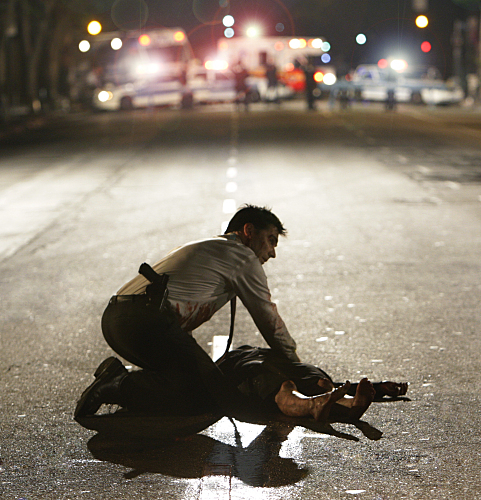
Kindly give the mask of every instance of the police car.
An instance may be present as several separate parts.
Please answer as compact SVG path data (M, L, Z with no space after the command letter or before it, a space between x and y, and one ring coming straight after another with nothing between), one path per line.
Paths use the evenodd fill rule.
M178 79L176 80L158 82L152 81L138 81L117 85L109 83L102 87L95 90L93 100L94 107L100 110L106 110L110 111L119 110L127 110L135 108L144 108L156 106L181 106L190 96Z

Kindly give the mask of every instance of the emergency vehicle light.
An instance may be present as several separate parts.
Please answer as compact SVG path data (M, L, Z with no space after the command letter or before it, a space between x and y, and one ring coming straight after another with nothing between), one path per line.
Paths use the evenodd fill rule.
M185 35L182 31L178 31L174 33L174 37L173 35L175 41L180 42L184 41L185 37Z
M223 60L209 60L205 62L204 67L208 70L226 70L228 67L228 62Z
M100 102L105 102L113 98L113 96L112 92L103 90L99 92L97 97Z
M139 43L143 46L147 46L150 45L151 41L151 40L149 36L150 35L144 34L138 38Z
M400 73L405 71L408 67L408 63L404 60L400 59L395 59L391 62L390 66L393 70Z
M293 49L296 49L300 47L300 44L299 39L294 38L289 41L289 47Z
M337 80L336 76L332 73L326 73L328 74L324 75L323 82L324 84L329 85L333 85L335 84Z
M301 38L301 39L294 38L289 41L289 46L292 50L293 49L305 48L307 44L306 40Z
M422 41L421 48L422 52L426 53L430 52L432 47L430 43L428 41L424 41L423 43Z

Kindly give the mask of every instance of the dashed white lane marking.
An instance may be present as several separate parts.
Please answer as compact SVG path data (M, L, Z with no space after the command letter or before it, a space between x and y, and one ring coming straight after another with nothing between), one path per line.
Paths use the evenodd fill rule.
M225 188L227 193L235 193L238 187L237 182L233 181L238 177L238 168L235 166L238 162L238 152L239 122L238 114L235 112L232 114L231 127L230 150L227 162L229 166L226 172L227 182ZM225 351L229 337L226 335L214 335L212 342L212 359L215 360L221 357ZM237 204L236 199L230 197L223 200L222 212L229 215L234 214L237 208ZM223 234L227 228L229 221L226 220L221 223L221 234Z
M226 176L227 178L232 179L236 177L238 173L238 171L236 167L230 167L227 169ZM228 159L231 160L231 159L232 158Z
M235 213L236 209L236 200L234 199L224 199L223 204L223 213L226 214L231 214Z
M229 157L228 157L227 162L229 166L227 169L226 174L227 182L225 188L227 193L231 194L237 192L237 182L234 181L238 174L238 168L235 166L238 162L238 150L239 128L239 117L238 112L234 111L231 116L230 145ZM237 207L237 203L235 199L230 197L223 200L223 205L222 209L224 214L231 214L235 213ZM223 221L221 225L221 234L223 234L228 226L228 221Z
M226 191L229 193L233 193L237 191L238 186L236 182L234 181L228 181L226 185Z

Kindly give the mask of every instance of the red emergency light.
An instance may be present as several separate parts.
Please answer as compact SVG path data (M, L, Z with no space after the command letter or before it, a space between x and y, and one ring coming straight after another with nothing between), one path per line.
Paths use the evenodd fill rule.
M432 47L430 43L428 41L424 41L421 45L421 48L422 52L426 53L430 52Z

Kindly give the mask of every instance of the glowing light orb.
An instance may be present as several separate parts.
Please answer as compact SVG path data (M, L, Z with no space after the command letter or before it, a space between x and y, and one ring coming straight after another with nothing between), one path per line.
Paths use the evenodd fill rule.
M421 15L417 17L415 22L417 27L421 28L425 28L428 26L429 22L428 18L424 15Z
M327 73L329 74L324 75L323 82L327 85L334 85L336 82L337 81L337 77L332 73Z
M398 59L394 59L391 63L391 65L390 65L393 70L398 72L402 72L406 70L408 65L406 61L404 60Z
M206 69L211 70L221 70L219 71L226 70L228 67L228 62L224 60L207 60L204 65Z
M331 48L331 46L329 42L323 42L321 48L324 52L328 52Z
M231 27L234 25L235 21L233 16L231 15L226 15L225 17L224 15L223 22L222 20L224 26L227 27Z
M101 32L102 28L101 24L97 21L92 21L88 24L87 29L88 33L92 35L97 35Z
M431 48L432 48L431 44L427 41L425 41L421 44L421 48L422 52L426 53L430 52Z
M149 36L150 35L144 34L138 38L139 43L143 46L147 46L150 45L151 41L151 40Z
M361 33L356 36L356 40L357 44L362 45L364 45L367 41L367 36Z
M300 43L299 39L294 38L289 41L289 47L292 49L296 49L300 48Z
M246 30L246 36L250 38L254 38L259 36L260 34L260 28L256 26L249 26Z
M101 102L105 102L109 100L113 97L111 92L107 91L100 91L98 95L98 100Z
M90 44L87 40L83 40L79 43L79 47L78 45L80 51L86 53L84 52L88 52L90 49Z
M111 41L111 48L114 50L119 50L122 46L122 40L119 38L113 38Z
M178 31L174 33L174 40L177 42L181 42L185 40L185 36L184 32L180 31Z

